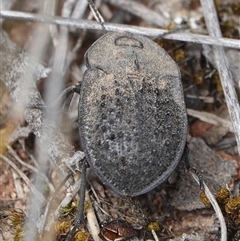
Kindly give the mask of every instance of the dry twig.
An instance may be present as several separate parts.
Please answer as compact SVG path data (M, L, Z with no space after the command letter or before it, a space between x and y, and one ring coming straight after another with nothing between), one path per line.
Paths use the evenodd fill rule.
M226 47L240 49L240 40L218 37L201 35L199 34L193 34L186 32L166 34L168 31L166 30L151 28L132 26L120 24L116 24L104 23L105 27L107 31L123 31L146 36L155 37L165 34L163 38L171 40L177 40L186 42L190 42L202 44L206 44ZM54 24L76 28L82 29L97 30L102 31L102 27L99 23L95 21L85 20L78 20L70 18L54 17L40 15L20 12L10 11L0 11L0 17L7 19L23 20L28 21L42 22L43 23Z
M213 50L216 64L221 81L229 113L233 126L237 142L239 155L240 153L240 108L237 97L231 73L229 70L228 60L227 59L223 47L219 46L213 46ZM203 10L204 16L208 31L209 31L209 35L214 37L221 38L222 36L215 7L213 0L201 0L201 5Z
M38 173L47 183L51 191L54 191L54 187L53 186L50 182L46 175L42 174L44 173L39 173L39 172L39 170L35 167L21 160L17 154L12 148L11 146L7 145L7 149L10 154L14 157L16 161L20 163L22 166L26 167L30 170L35 173Z
M233 131L232 123L229 121L215 115L207 112L194 110L192 109L187 109L188 116L189 115L195 117L205 122L215 125L221 125L225 127L227 127L230 132L234 132Z
M162 16L158 13L148 8L144 5L135 1L123 0L107 0L109 3L117 7L130 13L143 19L148 23L155 24L156 26L160 26L160 27L169 25L170 24L170 20Z
M100 229L98 223L95 213L95 212L91 203L90 197L88 191L88 189L85 194L85 203L86 201L89 205L86 211L86 214L89 226L89 230L92 236L94 241L100 241L100 239L98 235L100 233Z
M220 225L221 229L221 240L219 241L227 241L227 229L224 217L223 216L222 212L214 196L209 189L207 185L203 182L204 187L204 191L210 202L219 220ZM190 171L190 173L194 179L198 184L199 186L199 179L196 174Z
M45 199L41 193L33 186L35 185L32 185L28 178L14 163L9 159L1 154L0 153L0 158L10 165L14 170L15 171L19 174L19 175L29 187L30 189L34 194L37 198L39 200L42 202L46 200Z

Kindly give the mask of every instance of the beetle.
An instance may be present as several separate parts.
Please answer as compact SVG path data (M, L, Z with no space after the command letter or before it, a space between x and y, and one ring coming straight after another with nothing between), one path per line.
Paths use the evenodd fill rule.
M186 144L187 134L187 117L179 68L169 55L159 45L148 38L125 32L112 32L104 35L95 42L88 50L85 55L85 61L87 69L84 74L82 82L77 86L65 91L64 96L71 96L72 92L80 93L78 109L78 124L81 143L88 163L93 169L102 182L118 194L128 196L137 196L148 192L159 185L163 185L176 168L183 156ZM70 241L72 236L83 219L84 199L86 180L86 165L83 165L82 178L80 190L80 200L78 213L74 227L69 233L66 240Z
M90 47L85 55L85 60L87 68L83 77L80 92L78 122L81 142L88 162L102 181L114 191L121 195L135 196L143 194L164 183L176 168L180 161L185 147L187 134L187 118L179 68L169 55L158 45L148 38L128 33L111 32L104 35L100 38Z

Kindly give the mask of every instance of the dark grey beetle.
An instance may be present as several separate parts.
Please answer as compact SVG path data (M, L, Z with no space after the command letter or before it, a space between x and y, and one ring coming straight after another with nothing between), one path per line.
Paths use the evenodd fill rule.
M92 45L86 53L85 58L87 68L81 85L79 107L79 127L81 140L87 161L102 181L118 194L133 196L143 194L164 183L176 168L182 156L186 142L187 130L187 118L179 68L167 53L153 41L145 37L124 33L114 33L106 33Z
M90 47L85 56L85 60L87 68L81 84L66 91L64 95L71 96L73 91L80 93L78 122L81 142L88 162L102 182L121 195L135 196L143 194L164 183L176 168L181 160L186 145L187 129L187 118L179 68L167 53L158 45L148 38L127 33L114 33L106 33ZM74 227L67 236L66 241L70 241L79 225L83 220L85 187L86 183L86 165L83 165L81 186L79 191L81 199L77 216Z

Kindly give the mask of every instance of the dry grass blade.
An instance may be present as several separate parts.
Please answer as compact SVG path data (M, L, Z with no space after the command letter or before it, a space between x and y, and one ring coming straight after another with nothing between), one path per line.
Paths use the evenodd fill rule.
M188 116L189 115L198 118L203 121L214 125L221 125L225 127L227 127L230 132L234 132L233 131L232 123L229 121L215 115L207 112L193 110L191 109L187 109Z
M215 60L217 66L226 100L230 117L232 122L236 138L238 147L238 151L240 154L240 124L239 126L240 120L240 108L237 97L231 73L229 70L229 65L223 47L218 46L213 46L213 49ZM203 11L205 20L209 34L216 37L221 38L222 36L215 7L213 0L201 0L201 4Z
M155 231L153 230L151 230L152 234L153 237L155 241L159 241L159 239Z
M89 230L92 236L94 241L100 241L100 239L98 235L100 232L99 224L98 223L93 206L92 206L90 197L87 189L85 196L86 194L85 202L88 203L88 207L86 211L86 215L88 222L89 226Z
M107 0L107 2L128 12L145 20L146 22L154 24L157 26L166 26L170 24L170 20L161 15L155 11L152 10L148 8L144 5L135 1L123 0Z
M4 156L0 154L0 158L10 165L19 175L30 188L31 190L37 198L39 200L42 202L46 200L45 199L41 193L33 186L35 185L32 185L27 176L14 164L11 160Z
M40 22L45 23L54 24L76 28L83 29L99 30L102 31L102 27L99 23L95 21L85 20L79 20L68 18L57 17L53 17L27 13L11 11L0 11L0 17L7 19L11 19L20 20ZM186 42L190 42L202 44L206 44L226 47L240 49L240 40L209 36L184 32L185 33L172 33L164 36L165 39L173 40L177 40ZM130 32L134 34L144 35L145 36L156 37L163 34L165 34L169 31L153 28L139 27L120 24L115 24L105 23L105 27L107 31L123 31Z
M7 145L7 149L10 154L14 157L17 162L18 162L23 166L27 168L33 172L38 173L39 170L35 167L21 160L21 159L11 147L12 146ZM51 191L54 191L54 186L53 188L52 182L51 184L49 180L43 173L39 173L40 176L41 174L41 177L45 180L49 187Z
M227 229L224 217L223 216L222 212L214 196L209 189L205 183L204 181L203 183L204 187L204 191L210 202L219 220L220 225L221 229L221 240L219 241L227 241ZM196 182L199 184L199 179L196 174L190 171L190 173Z

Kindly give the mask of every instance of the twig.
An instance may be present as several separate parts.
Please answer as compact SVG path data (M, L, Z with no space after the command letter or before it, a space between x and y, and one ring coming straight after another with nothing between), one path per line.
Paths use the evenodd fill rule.
M79 50L82 45L83 41L85 38L87 31L88 30L84 29L77 41L75 45L71 51L69 51L67 58L65 67L65 71L64 71L65 73L68 69L73 60L75 59L77 51ZM76 18L78 17L81 18L83 14L81 15L80 16L81 11L77 15L77 9L75 8L80 8L79 4L81 7L85 7L80 4L80 1L78 1L77 5L75 7L74 11L72 15L73 16ZM87 17L88 20L91 20L93 18L93 14L91 10ZM101 4L101 0L99 0L95 3L97 9ZM84 4L85 2L85 0L84 0ZM86 0L86 4L87 2L87 0Z
M9 159L1 154L0 153L0 158L1 158L13 168L19 175L29 187L30 189L33 193L41 202L45 201L45 199L41 193L32 185L28 178L14 163Z
M103 23L104 23L104 19L103 18L99 12L96 6L92 1L93 0L88 0L89 6L95 19L97 20L102 27L103 32L105 33L107 32Z
M61 189L65 184L71 175L70 173L69 175L67 175L61 183L56 189L55 191L49 199L44 209L44 211L41 216L41 219L38 220L38 231L40 235L42 235L44 231L49 213L51 205L52 205L52 201L55 200L56 196L60 194L59 193ZM54 221L52 218L52 222L47 224L50 226L53 222Z
M225 220L223 216L222 212L215 198L203 180L204 191L212 206L219 220L220 225L221 229L221 240L219 241L227 241L227 230ZM196 182L199 184L199 179L196 174L191 171L190 172L190 173Z
M191 116L195 117L205 122L218 126L219 125L223 125L221 126L227 127L230 132L234 132L233 131L232 123L229 121L215 115L207 112L202 111L198 111L190 109L187 109L187 114Z
M21 160L17 154L12 148L11 146L7 145L7 149L8 151L15 159L17 161L23 166L28 168L30 170L34 172L39 174L48 184L49 187L51 191L54 191L54 186L50 183L48 178L42 173L39 173L39 172L39 170L35 167Z
M124 0L108 0L106 1L113 5L134 15L139 17L139 18L143 19L148 23L150 23L160 27L169 25L171 21L158 13L148 8L144 5L140 3L134 1Z
M199 96L188 94L186 94L186 97L191 99L202 100L205 102L203 103L214 103L214 97L208 96Z
M151 232L155 241L159 241L158 237L155 231L152 229Z
M78 0L71 15L71 17L77 19L82 18L82 16L83 16L88 5L88 4L87 0Z
M45 101L47 106L48 106L56 100L62 91L64 87L63 72L65 61L67 51L68 41L68 30L65 26L61 26L60 29L57 41L56 51L55 52L53 64L52 72L49 76L46 83L45 94L46 99ZM55 123L60 123L57 121L60 115L58 115L56 110L58 110L60 106L58 106L62 103L57 104L59 105L53 106L56 108L53 108L52 113L47 112L47 118L51 117L51 121ZM62 15L65 17L69 17L71 12L72 3L71 2L73 1L66 1L63 6L62 11Z
M19 199L23 199L24 196L23 189L18 177L20 176L18 175L17 174L14 170L12 170L12 174L15 188L17 195L17 196Z
M98 235L100 233L100 229L98 223L93 207L91 203L90 197L88 191L86 191L85 198L85 203L86 201L89 205L86 211L86 214L89 226L89 230L92 236L94 241L100 241L100 239Z
M61 12L61 16L66 17L70 17L72 12L73 8L75 5L77 1L78 0L66 0L63 5Z
M79 190L81 183L81 176L74 184L73 186L69 187L69 190L67 190L67 194L66 195L59 206L58 207L54 213L55 216L57 217L59 215L59 211L61 208L62 207L66 207L72 200L76 195Z
M76 28L85 29L98 30L102 31L102 28L100 24L94 21L86 20L78 20L70 18L54 17L40 15L20 12L12 11L0 11L0 17L7 19L23 20L30 21L46 23L50 24L54 24ZM206 44L219 46L240 49L240 40L210 36L201 35L199 34L193 34L186 32L182 33L175 33L169 34L164 36L165 39L176 40L187 42L192 42L202 44ZM169 31L160 29L152 28L147 28L134 26L130 26L121 24L115 24L105 23L105 27L107 31L123 31L146 36L155 37L164 34Z
M65 240L67 241L71 241L74 234L80 225L81 224L83 224L84 220L84 215L85 197L87 181L86 177L87 171L87 165L84 161L82 168L81 178L81 182L79 190L79 202L77 214L75 221L74 226L70 231L67 236Z
M231 121L232 121L233 127L237 142L238 151L240 155L240 108L238 100L234 86L234 84L231 73L229 70L229 65L223 47L217 46L213 46L213 51L217 68L223 88L228 109ZM214 3L212 0L201 0L201 5L203 10L204 16L208 31L210 36L221 38L222 36Z
M56 7L56 0L51 0L53 1L44 1L44 13L50 16L54 16L55 15ZM58 38L58 31L57 26L53 25L49 25L49 29L52 40L54 46L56 46L58 41L57 36Z

